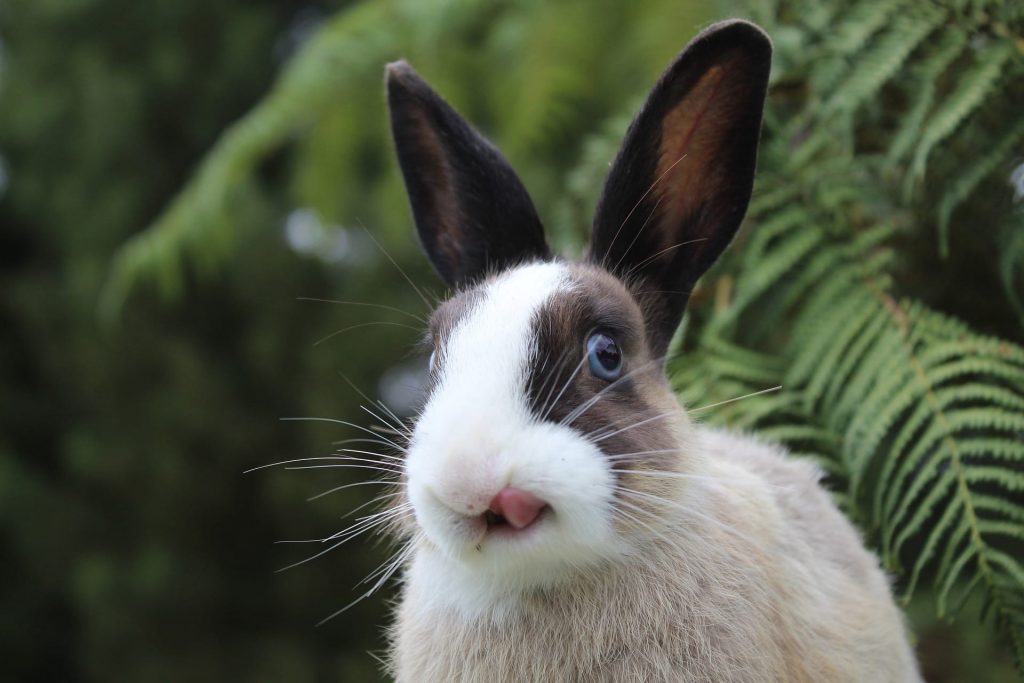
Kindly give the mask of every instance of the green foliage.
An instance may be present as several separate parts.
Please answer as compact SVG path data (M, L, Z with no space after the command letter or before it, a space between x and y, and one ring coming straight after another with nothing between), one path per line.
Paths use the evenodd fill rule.
M1021 24L1003 24L998 4L968 14L952 4L866 2L833 18L839 27L831 34L804 28L799 45L780 44L790 68L779 75L746 242L713 284L717 305L695 332L692 352L676 364L676 382L690 404L712 403L778 384L782 391L729 404L714 414L713 420L755 430L816 458L830 475L844 505L877 544L888 567L901 575L907 598L926 580L933 589L938 616L954 618L975 591L980 593L984 612L1007 636L1020 666L1024 667L1024 423L1024 348L983 333L904 294L918 264L912 244L935 244L948 259L960 240L980 241L1004 253L1004 292L1004 312L1020 302L1011 274L1019 267L1020 210L1012 206L1006 179L1024 133L1019 118L1002 115L1020 105L1024 84ZM800 16L800 3L783 3L780 16ZM999 330L1015 333L1010 316Z
M1024 267L1024 219L1005 180L1020 155L1024 129L1024 15L1018 3L977 0L864 0L854 3L807 0L743 2L776 40L777 56L758 180L744 239L695 294L680 357L670 368L684 401L709 421L755 431L821 463L838 498L896 574L908 599L926 587L938 615L952 619L973 603L1001 630L1024 668L1024 430L1024 352L1018 344L1024 319L1021 284ZM190 267L220 268L239 242L238 197L255 183L273 153L290 150L291 202L313 208L326 222L364 221L387 236L405 234L407 219L397 176L389 165L379 84L381 63L405 55L502 147L521 171L562 246L580 243L605 170L640 95L683 41L679 30L701 19L676 3L428 1L361 3L331 18L292 61L270 93L222 136L191 181L156 223L121 249L111 271L105 303L114 312L141 278L155 278L173 295ZM410 239L395 240L400 260L411 251ZM731 400L780 384L782 390ZM586 23L586 32L556 29Z

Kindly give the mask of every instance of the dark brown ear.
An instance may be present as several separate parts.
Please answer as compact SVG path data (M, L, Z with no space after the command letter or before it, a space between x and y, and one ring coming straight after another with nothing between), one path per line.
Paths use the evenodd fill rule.
M393 137L421 243L440 276L448 286L456 287L480 278L489 271L531 260L549 258L550 254L537 213L524 187L503 155L432 90L407 63L401 61L387 65L387 91Z
M738 229L750 199L772 51L770 40L761 29L745 21L730 21L712 25L693 40L663 74L630 127L609 176L596 212L589 257L627 282L638 296L645 314L648 333L657 354L663 353L680 321L690 292L701 275L714 263Z

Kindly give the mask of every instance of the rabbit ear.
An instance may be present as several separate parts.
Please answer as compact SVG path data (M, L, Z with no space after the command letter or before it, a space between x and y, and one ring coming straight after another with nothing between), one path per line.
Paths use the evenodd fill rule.
M634 290L644 312L649 337L656 352L662 354L679 323L689 295L699 277L714 263L735 233L745 213L751 195L761 121L772 52L770 40L759 28L742 20L715 24L696 37L666 70L631 125L609 175L597 209L589 257L626 281Z
M502 154L459 115L403 60L387 65L387 87L392 133L421 243L438 273L448 286L457 287L479 278L490 271L530 260L550 257L541 222L524 187Z

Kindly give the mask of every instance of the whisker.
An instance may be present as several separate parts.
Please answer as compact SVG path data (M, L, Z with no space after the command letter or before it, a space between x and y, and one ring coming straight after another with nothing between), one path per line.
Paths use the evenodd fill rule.
M538 395L547 387L547 392L545 399L541 407L540 414L545 415L549 412L552 398L556 387L559 371L569 352L568 348L560 354L551 371L545 379L538 393ZM546 357L544 363L545 368L550 357Z
M275 573L280 573L307 563L324 555L339 547L351 539L356 537L384 522L377 519L377 524L363 522L352 525L347 531L349 531L349 535L325 549L311 556L299 561L278 569ZM331 539L338 537L335 534ZM328 542L328 538L322 542Z
M381 304L330 299L300 296L295 299L299 301L312 302L368 307L396 312L407 316L425 325L428 322L422 317L400 308Z
M399 516L412 508L411 503L406 503L401 505L357 518L355 522L350 526L323 539L322 542L327 543L344 536L351 535L356 528L369 526L367 528L373 527L383 523L390 518Z
M635 514L631 514L620 507L615 508L615 514L620 515L630 521L643 527L649 531L653 537L659 539L665 543L670 547L675 549L681 558L685 558L688 555L679 540L668 535L667 530L659 530ZM638 506L618 498L617 503L625 506L654 520L654 517L649 512Z
M267 464L254 467L243 471L243 474L247 474L259 470L277 466L301 462L317 461L322 460L336 460L340 459L340 456L323 456L319 457L310 457L286 460Z
M362 504L342 516L342 520L352 516L357 512L375 503L381 502L392 498L404 495L404 491L394 491L389 493L381 494ZM400 486L405 486L405 484L396 484Z
M338 419L317 417L285 417L279 419L282 421L302 421L325 422L343 425L351 427L373 435L379 435L380 431L369 428L350 422ZM384 439L392 446L401 451L402 447L390 440Z
M408 275L366 227L361 220L357 219L369 238L371 239L378 248L399 272L421 299L425 305L428 311L432 310L433 306L427 298Z
M602 267L606 266L605 260L613 247L621 231L634 213L644 200L655 188L667 174L688 155L684 154L670 166L657 178L653 182L631 209L623 220L613 237L607 248L601 263Z
M408 426L404 423L402 419L395 414L382 400L378 399L376 402L395 422L395 424L399 425L400 429L411 435L411 431Z
M396 424L391 424L380 416L365 406L360 406L364 411L368 413L388 428L395 429L397 423L397 429L404 433L404 426L401 420L396 417L381 401L376 402L395 418ZM345 374L339 372L339 374L353 390L357 392L361 397L369 403L374 403L366 393L362 390Z
M626 279L635 272L652 261L659 256L675 249L700 242L707 242L709 238L698 238L695 240L688 240L685 242L681 242L677 245L673 245L658 252L656 254L652 254L629 269L623 277L624 281Z
M622 277L625 279L629 277L635 271L662 255L677 248L698 242L705 241L710 238L696 238L696 239L685 241L666 248L644 259L629 269Z
M386 573L391 566L397 559L394 557L383 563L355 585L358 586L363 585L368 583L381 574Z
M564 426L569 425L580 417L603 397L609 391L622 382L627 380L636 374L665 358L664 357L653 359L637 367L613 381L603 388L592 397L571 412L559 423Z
M307 502L313 501L338 491L359 486L376 485L405 486L404 483L394 480L370 480L345 484L340 486L335 487L314 495L306 499ZM344 516L346 517L362 508L357 508Z
M670 506L686 514L703 520L727 532L748 543L754 548L760 547L759 543L755 542L752 538L719 520L709 516L681 503L667 499L651 494L620 486L616 491L635 498L644 499Z
M405 328L419 332L419 328L414 327L407 324L388 321L371 321L356 324L337 330L313 343L314 347L319 345L343 333L356 329L372 326L393 326Z
M676 478L688 480L705 481L716 483L721 483L722 479L708 475L698 475L685 473L657 471L651 470L616 469L612 468L610 472L669 478Z
M611 472L632 474L655 477L689 479L701 481L707 481L719 484L728 483L725 479L711 475L705 475L657 470L635 469L616 469L612 468ZM755 476L730 475L728 481L746 481L755 482L760 486L787 492L789 487L769 483Z
M648 216L644 222L634 235L633 239L624 251L612 269L612 272L616 272L618 268L638 239L640 235L657 212L657 211L665 197L662 195L657 201Z
M404 436L408 437L408 434L405 429L404 425L395 426L387 421L371 409L364 405L360 405L360 408L365 412L379 421L385 426L389 428L394 429Z
M594 443L598 443L619 434L660 419L664 419L676 414L676 411L668 411L640 421L606 434L602 434L599 438L593 439Z
M543 422L558 403L579 372L587 358L584 356L576 366L574 370L563 386L561 390L550 405L546 409L541 420Z
M372 443L380 445L392 445L391 443L378 439L373 439L362 437L358 437L354 438L351 438L334 441L331 442L331 445L339 445L355 443Z
M334 451L337 453L347 453L368 455L383 459L391 462L381 463L382 464L404 464L404 458L396 455L391 455L357 449L341 448Z
M687 412L694 413L742 400L748 398L764 394L777 391L782 389L782 385L778 385L773 387L762 390L731 399L692 409Z
M399 437L405 438L406 436L403 432L396 430L392 428L381 427L377 425L370 425L368 429L373 433L380 434L392 434Z
M627 461L636 456L662 454L681 452L679 448L671 448L669 449L663 449L643 451L628 453L621 453L608 456L605 459L610 462L614 462Z
M388 569L371 588L356 599L317 623L318 627L335 618L374 593L390 579L394 574L408 559L411 555L415 546L411 539L405 547L396 554L396 556L391 562Z
M376 466L357 464L341 463L336 464L310 465L285 467L284 469L289 470L324 469L365 469L382 472L390 474L401 475L404 471Z

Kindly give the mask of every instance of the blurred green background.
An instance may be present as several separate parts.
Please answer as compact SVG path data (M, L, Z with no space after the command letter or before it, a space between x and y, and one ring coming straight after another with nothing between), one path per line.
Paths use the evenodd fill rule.
M413 409L422 363L414 347L419 335L400 312L299 299L305 297L385 304L422 316L426 307L398 269L435 297L443 293L415 243L401 184L386 138L381 67L389 60L405 56L472 121L497 139L525 180L560 247L573 253L584 242L593 179L572 172L580 158L609 158L614 149L590 136L608 129L612 141L664 65L707 21L745 11L727 3L677 2L362 3L219 0L0 0L0 680L293 681L377 679L391 586L319 628L315 623L362 594L356 584L388 556L386 544L358 541L282 574L274 571L320 548L273 541L324 537L342 528L341 516L377 493L358 486L306 503L316 493L366 477L333 469L242 471L280 460L328 455L337 440L359 436L344 424L280 421L301 416L371 422L345 378L405 415ZM259 136L235 122L269 92L275 98L283 133L270 145L235 152L259 164L246 178L230 161L223 168L202 167L209 185L232 183L228 202L213 207L215 228L183 236L190 259L158 273L159 286L127 287L111 276L112 259L124 241L158 219L185 233L203 221L162 213L219 139L243 146ZM970 615L953 625L936 620L924 594L910 609L929 681L1012 680L1010 657ZM336 90L306 79L295 58L324 26L355 37L338 51ZM974 323L1012 338L1020 329L993 304L978 306ZM115 301L113 321L101 309L104 292Z

